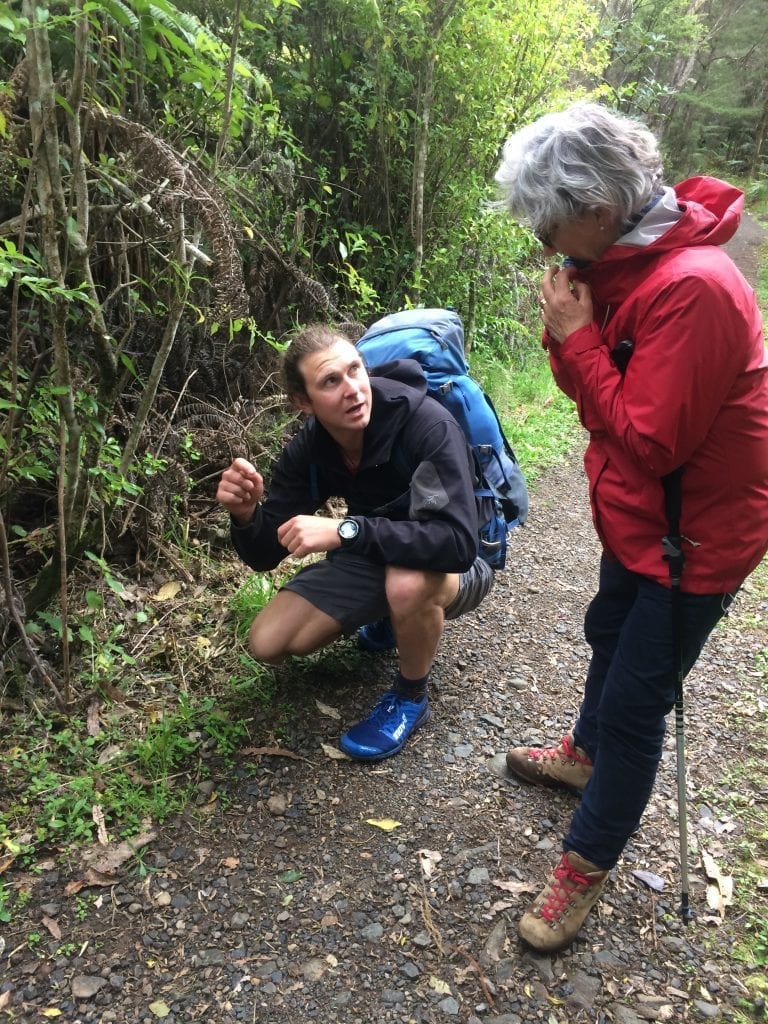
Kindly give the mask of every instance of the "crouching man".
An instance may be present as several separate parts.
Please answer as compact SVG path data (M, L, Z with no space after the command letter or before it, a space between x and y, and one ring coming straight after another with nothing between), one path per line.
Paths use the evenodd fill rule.
M312 325L295 336L283 355L283 382L290 401L309 418L278 458L266 498L264 478L250 462L238 457L222 475L216 498L231 514L233 544L243 561L258 572L274 568L288 555L299 557L325 552L327 557L303 567L256 617L250 629L249 644L253 658L277 666L289 656L306 656L376 620L390 617L400 664L391 688L381 697L367 717L341 736L340 748L352 758L374 762L399 753L410 735L429 719L428 678L446 620L474 610L491 590L494 571L479 557L473 457L459 425L450 414L426 394L426 383L419 365L408 360L386 364L369 377L360 354L347 337L325 325ZM340 521L313 514L331 496L347 503L348 516Z

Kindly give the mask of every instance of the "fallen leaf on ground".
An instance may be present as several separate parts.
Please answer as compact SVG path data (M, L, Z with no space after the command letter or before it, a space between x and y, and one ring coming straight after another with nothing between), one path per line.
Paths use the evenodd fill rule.
M62 935L60 927L56 921L47 916L43 916L41 923L58 942L61 939Z
M442 859L442 854L437 851L433 851L426 849L421 849L418 852L420 866L425 878L427 879L431 878L434 868Z
M110 744L101 751L97 759L97 763L100 765L104 765L115 759L117 757L123 755L123 748L117 744Z
M139 702L129 699L125 693L105 680L100 680L97 685L102 693L115 703L125 703L132 707L138 708L140 706Z
M97 834L98 842L103 846L109 845L109 837L107 833L104 812L102 806L95 803L92 808L92 818L97 827Z
M99 874L109 875L114 873L139 850L156 839L156 833L151 830L121 842L105 846L101 845L87 849L82 853L82 859L89 868Z
M163 1018L169 1015L171 1011L167 1004L163 1000L158 1000L149 1005L149 1009L156 1017Z
M316 699L316 705L320 713L326 716L337 720L341 720L341 715L338 710Z
M702 851L702 861L708 881L706 894L708 907L719 915L720 919L725 919L726 907L731 905L733 901L733 878L729 875L723 875L713 857L705 851Z
M89 705L87 711L87 731L89 736L94 737L98 736L101 731L101 727L99 715L100 706L97 701L92 701Z
M389 818L381 819L375 819L366 819L366 823L367 823L384 831L389 832L401 826L402 823Z
M642 870L632 870L632 875L655 891L660 892L664 889L666 884L663 878L653 872Z
M86 871L83 883L85 885L92 886L113 885L116 877L110 873L101 872L91 868Z
M517 894L534 892L538 891L539 886L530 881L520 881L502 880L499 879L491 881L494 886L504 891Z
M514 906L513 902L505 900L494 901L489 910L489 915L494 916Z
M152 595L152 599L158 601L165 601L174 599L178 595L183 585L177 581L171 581L162 585L156 594Z
M351 760L351 758L337 747L328 744L322 743L321 748L326 757L335 760Z
M242 755L255 756L280 756L292 759L305 761L307 760L294 752L278 746L272 747L246 747L241 750Z

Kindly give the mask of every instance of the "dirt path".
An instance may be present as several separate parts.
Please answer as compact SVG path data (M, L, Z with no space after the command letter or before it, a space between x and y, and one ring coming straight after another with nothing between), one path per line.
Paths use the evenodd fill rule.
M30 890L25 912L0 929L6 952L0 964L0 1005L13 1021L39 1022L56 1011L62 1024L233 1022L349 1024L452 1022L483 1024L735 1020L738 1008L755 1004L748 982L753 967L738 960L738 946L751 919L765 911L765 895L742 892L745 859L767 855L743 849L745 817L764 822L767 787L756 727L766 714L765 680L755 661L767 645L766 604L750 585L714 636L687 685L692 900L698 919L686 929L676 914L679 881L674 746L670 736L655 791L641 830L628 846L601 903L570 950L553 957L535 957L518 943L514 925L554 861L577 797L520 785L503 773L503 754L511 744L557 740L572 724L589 655L582 634L583 613L595 584L598 555L579 455L545 476L533 490L531 526L512 535L509 567L480 611L448 626L433 676L434 717L397 758L374 767L333 760L322 749L367 707L393 671L392 656L362 656L347 642L300 671L284 669L280 712L254 708L253 747L237 753L234 764L212 759L213 784L201 788L200 805L162 829L113 884L85 885L86 865L45 863L15 882ZM737 907L724 905L729 878L735 878Z
M748 968L731 959L746 920L707 908L704 854L727 877L737 870L744 828L733 811L747 801L765 807L764 772L755 770L738 781L750 758L750 716L759 710L755 658L766 645L765 608L748 588L727 623L716 634L687 688L692 897L699 919L685 929L676 916L678 877L674 750L671 741L643 827L623 856L604 899L571 949L553 958L531 956L517 941L514 923L548 870L577 798L519 785L499 772L504 751L513 743L559 738L571 723L587 662L581 615L594 586L597 555L578 458L548 474L534 490L536 513L529 527L514 534L510 567L478 614L449 625L434 674L434 718L400 756L375 768L334 761L323 754L322 743L334 745L342 724L355 719L392 671L391 656L361 657L348 643L349 678L338 684L339 659L319 658L312 673L284 676L284 696L291 706L279 743L286 756L240 753L236 767L220 765L214 776L216 797L163 829L141 857L144 875L126 872L118 884L65 896L65 886L86 877L82 864L31 876L28 914L5 933L7 950L22 947L2 968L13 989L15 1020L39 1021L41 1009L58 1009L68 1024L159 1020L229 1022L479 1021L488 1024L729 1020L746 995ZM23 944L44 918L55 923L62 939L43 943L44 958ZM659 877L664 887L658 894L633 874L637 870ZM260 737L267 748L277 743L265 714ZM388 832L369 822L389 819L401 823Z
M758 277L758 262L761 247L765 245L768 233L754 217L746 212L742 218L739 229L734 237L724 248L748 280L755 285Z

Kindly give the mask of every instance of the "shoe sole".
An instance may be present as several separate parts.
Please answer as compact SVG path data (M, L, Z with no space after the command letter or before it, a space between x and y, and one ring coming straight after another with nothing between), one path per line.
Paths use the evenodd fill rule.
M422 727L431 718L431 708L428 706L424 715L418 719L408 734L397 747L388 752L368 756L346 750L343 745L343 737L339 744L340 749L349 757L357 761L361 761L369 763L378 762L389 758L401 752L408 741L418 729Z

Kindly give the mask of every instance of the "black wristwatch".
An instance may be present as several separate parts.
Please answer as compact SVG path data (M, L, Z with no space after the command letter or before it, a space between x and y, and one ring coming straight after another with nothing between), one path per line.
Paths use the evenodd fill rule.
M343 546L352 542L358 536L359 530L359 524L354 520L349 518L345 518L338 525L337 531Z

